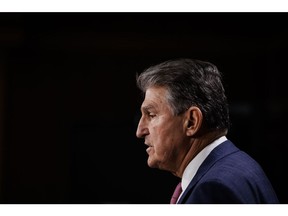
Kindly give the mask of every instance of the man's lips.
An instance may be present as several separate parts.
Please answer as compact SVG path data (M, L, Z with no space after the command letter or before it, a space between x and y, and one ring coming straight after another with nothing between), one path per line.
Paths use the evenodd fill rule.
M151 144L149 144L145 143L145 145L149 146L148 147L146 150L147 153L149 153L153 147Z

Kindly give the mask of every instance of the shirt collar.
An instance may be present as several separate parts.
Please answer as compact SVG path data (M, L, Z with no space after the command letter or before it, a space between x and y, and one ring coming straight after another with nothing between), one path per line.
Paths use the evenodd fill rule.
M222 143L227 140L226 136L222 136L214 141L210 144L208 145L196 155L196 157L191 160L191 161L185 169L183 173L181 184L183 192L184 192L195 175L198 169L205 159L210 153L214 148Z

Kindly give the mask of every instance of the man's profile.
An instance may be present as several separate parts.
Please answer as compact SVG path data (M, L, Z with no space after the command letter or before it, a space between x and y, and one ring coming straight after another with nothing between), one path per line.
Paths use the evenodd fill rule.
M208 62L192 59L178 59L166 61L150 67L137 76L137 85L145 96L141 108L141 117L139 121L136 136L144 139L148 156L147 163L149 167L168 171L181 179L179 186L180 191L175 200L170 203L186 204L199 203L217 203L221 204L236 203L279 203L278 199L270 182L259 164L247 154L239 149L226 137L229 129L230 122L228 104L223 85L221 75L216 66Z

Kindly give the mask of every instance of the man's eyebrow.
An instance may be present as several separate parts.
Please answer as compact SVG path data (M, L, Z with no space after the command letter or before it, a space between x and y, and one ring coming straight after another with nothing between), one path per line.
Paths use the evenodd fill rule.
M156 108L152 105L151 104L143 106L142 105L141 110L148 112L147 111L151 109L155 109Z

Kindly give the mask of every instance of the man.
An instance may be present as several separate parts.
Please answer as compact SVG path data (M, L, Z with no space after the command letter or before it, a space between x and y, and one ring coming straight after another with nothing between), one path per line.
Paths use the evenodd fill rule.
M236 203L279 203L277 197L267 177L257 162L248 155L239 149L226 137L229 127L229 114L227 101L221 79L221 75L216 66L208 62L190 59L178 59L164 62L149 68L137 76L137 85L145 94L145 98L141 106L141 115L136 134L138 138L144 138L147 146L148 166L168 171L181 179L180 187L182 191L177 203L181 204L188 203L217 203L221 204Z

